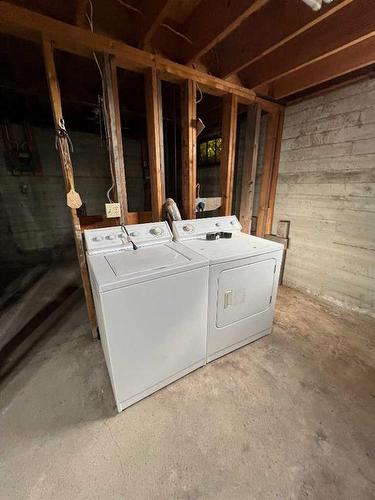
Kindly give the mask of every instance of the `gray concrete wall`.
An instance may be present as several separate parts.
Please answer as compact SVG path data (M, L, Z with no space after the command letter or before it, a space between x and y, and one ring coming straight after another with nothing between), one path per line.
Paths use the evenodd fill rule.
M303 102L287 107L283 134L273 231L274 233L279 219L291 220L290 245L286 263L285 284L323 297L349 308L356 309L375 315L375 80L366 80Z
M72 235L69 211L66 205L66 197L59 159L55 146L54 131L51 129L33 128L33 133L40 157L42 169L41 175L11 175L5 164L3 150L4 146L0 143L0 239L2 260L11 261L22 260L28 254L51 250L58 247L63 247L72 243ZM108 157L105 147L101 143L98 135L71 131L70 135L74 145L72 158L75 174L76 187L86 205L88 215L105 214L106 193L111 184ZM129 209L133 211L143 210L144 196L140 142L132 139L125 139L124 144L129 200Z

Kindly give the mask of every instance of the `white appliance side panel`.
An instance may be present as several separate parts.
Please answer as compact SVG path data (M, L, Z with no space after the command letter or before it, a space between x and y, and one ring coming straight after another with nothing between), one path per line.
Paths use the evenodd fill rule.
M150 393L164 385L178 372L196 368L197 362L201 365L205 364L207 328L208 266L201 268L102 293L101 297L108 348L108 359L111 364L110 371L113 377L116 403L123 408L137 400L141 393Z
M269 333L272 326L274 311L276 300L282 254L282 250L263 255L210 266L208 321L207 354L207 361L211 361L224 354L258 338L264 334ZM229 323L225 317L225 314L221 316L218 313L218 307L222 307L224 300L220 303L219 292L219 279L224 271L244 268L255 263L259 263L273 259L276 263L276 271L273 276L272 296L271 303L265 310L251 314L251 305L250 308L250 314L240 319L241 314L244 315L243 311L237 315L232 316L233 322ZM238 272L238 288L244 287L243 273ZM220 316L226 326L218 327L216 323L216 318ZM261 299L259 303L261 309Z
M277 265L276 259L272 258L266 260L249 264L224 271L219 275L218 282L218 303L216 319L216 325L218 328L226 326L238 321L266 311L271 305L275 272Z

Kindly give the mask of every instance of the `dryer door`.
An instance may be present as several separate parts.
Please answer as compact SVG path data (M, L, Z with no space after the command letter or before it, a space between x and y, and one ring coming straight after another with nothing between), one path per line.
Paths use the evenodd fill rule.
M272 298L277 262L273 257L269 259L222 271L218 278L218 299L216 319L216 327L221 328L236 322L264 312L271 307Z

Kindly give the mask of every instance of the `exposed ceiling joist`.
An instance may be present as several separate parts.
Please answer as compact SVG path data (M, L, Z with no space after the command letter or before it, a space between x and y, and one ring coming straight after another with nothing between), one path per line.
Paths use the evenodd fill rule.
M328 57L315 62L308 66L293 72L277 80L273 85L273 94L276 99L284 98L308 88L312 87L358 69L375 63L375 35L362 41Z
M247 20L216 47L217 53L221 66L220 74L223 78L241 70L320 22L354 1L355 0L337 0L333 3L328 5L325 4L319 12L313 11L301 1L291 0L272 0Z
M240 74L241 79L251 88L273 81L287 74L356 44L375 34L375 17L372 12L374 5L374 0L357 0L301 34L243 70Z
M36 42L41 42L41 35L54 41L56 48L86 57L92 57L92 52L101 52L113 55L116 59L116 64L125 69L141 72L148 68L155 68L163 79L179 82L190 79L198 83L205 92L221 95L231 93L235 94L240 102L244 103L259 102L264 110L272 113L277 111L282 106L257 96L254 92L239 85L208 74L130 46L122 42L97 33L68 24L30 10L19 7L4 1L0 1L0 31L17 37Z
M144 14L140 16L138 43L138 46L143 47L150 42L156 31L165 19L171 3L171 0L158 0L146 1L144 0L141 5L139 10Z
M259 9L265 5L269 0L239 0L235 1L231 0L224 1L210 0L202 0L193 11L182 28L182 32L191 40L191 44L184 49L181 60L186 63L190 63L199 58L227 36L241 24L246 19Z

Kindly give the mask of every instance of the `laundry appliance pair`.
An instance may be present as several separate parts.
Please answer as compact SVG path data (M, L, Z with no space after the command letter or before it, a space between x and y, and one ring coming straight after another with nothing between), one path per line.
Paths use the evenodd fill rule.
M122 410L199 367L270 332L272 324L283 247L279 244L242 233L240 224L235 216L172 222L173 233L166 222L161 222L95 229L85 231L87 258L100 336L118 411Z

